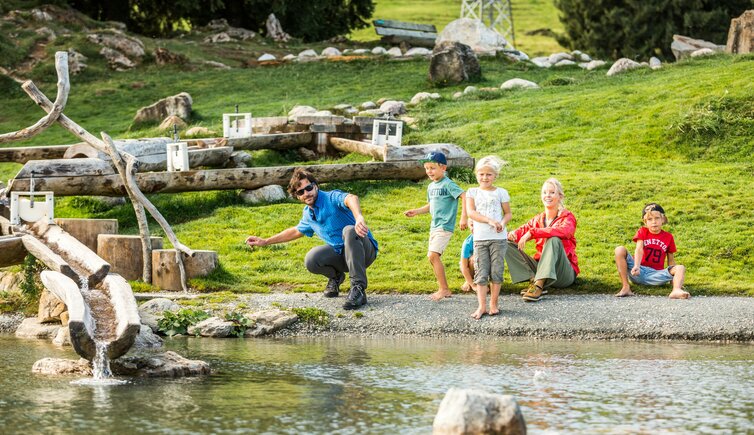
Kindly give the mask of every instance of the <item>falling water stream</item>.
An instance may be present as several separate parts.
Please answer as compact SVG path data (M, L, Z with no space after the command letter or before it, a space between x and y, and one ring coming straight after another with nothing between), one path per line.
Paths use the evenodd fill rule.
M102 299L103 295L89 289L87 277L81 276L79 284L81 292L90 309L90 316L85 320L89 323L87 328L91 333L95 343L95 356L92 361L92 378L82 379L70 382L76 385L101 386L106 385L120 385L128 383L128 381L111 378L112 374L107 350L109 343L106 338L108 334L100 328L98 331L98 324L95 312L98 311L95 306L100 305L95 302ZM97 312L101 317L104 313Z

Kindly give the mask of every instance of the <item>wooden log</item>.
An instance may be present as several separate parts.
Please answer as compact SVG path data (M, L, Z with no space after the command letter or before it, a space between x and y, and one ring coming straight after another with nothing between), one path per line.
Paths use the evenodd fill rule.
M82 142L76 144L70 145L61 157L53 157L56 158L72 159L93 158L97 158L103 160L109 159L108 155L105 153L86 143ZM33 159L36 160L43 160L41 159Z
M32 160L58 159L63 158L70 145L52 145L54 146L34 147L25 147L3 148L0 149L0 162L13 162L22 164Z
M248 138L231 138L227 139L227 146L231 146L236 150L280 149L292 149L307 145L311 143L313 137L312 133L306 132L297 132L295 133L284 133L260 135L254 135Z
M288 123L288 117L256 117L252 119L252 131L258 134L281 133L287 131Z
M81 242L94 252L97 252L97 242L99 234L118 234L118 223L117 219L88 219L66 218L55 218L55 223L72 236Z
M4 143L23 139L27 139L36 135L45 130L55 122L62 113L66 105L70 88L68 72L68 52L60 51L55 53L55 64L58 78L57 85L57 94L56 99L48 113L33 125L18 131L4 134L0 134L0 143ZM23 89L33 86L33 82L28 81L21 85Z
M117 274L112 273L107 275L98 288L108 295L114 317L111 321L115 321L114 330L114 339L108 344L108 357L112 360L124 355L132 346L141 328L141 324L137 305L131 287L125 279Z
M181 278L176 261L177 250L173 249L156 249L152 251L152 284L163 290L178 291L182 290ZM219 263L217 251L195 250L195 257L184 257L185 272L187 279L204 276L216 269Z
M76 281L65 275L55 271L46 270L41 272L40 277L45 288L55 295L66 304L69 316L68 325L72 345L77 354L88 360L92 360L95 357L96 347L94 340L94 323L88 305L86 304Z
M414 161L422 158L432 151L439 151L443 152L448 160L450 166L474 167L474 159L466 151L454 144L446 143L439 143L435 144L428 144L404 146L397 147L393 146L385 146L385 162L402 161Z
M121 152L126 152L137 157L146 155L161 154L166 155L166 144L172 142L171 138L163 137L156 138L132 139L117 140L115 143L116 148ZM80 158L99 158L105 160L109 160L109 155L105 152L87 143L77 143L69 146L63 157L67 159Z
M394 20L376 19L378 20L373 20L373 26L378 27L400 29L419 31L427 32L432 33L437 33L436 26L432 24L423 24L417 23L405 22Z
M376 160L380 161L384 161L384 147L374 145L371 143L336 137L330 137L329 142L331 146L340 151L348 153L357 153L372 157Z
M143 278L143 261L141 253L142 249L142 244L140 236L136 235L100 234L97 239L97 254L110 264L112 272L119 274L128 280L138 280ZM150 237L152 250L163 248L163 241L161 237Z
M287 186L295 168L291 166L267 167L197 170L178 172L153 172L136 174L136 180L141 192L149 194L217 190L254 189L273 184ZM321 182L367 180L388 180L395 179L418 180L426 177L423 166L417 161L404 161L315 165L307 166ZM53 191L58 196L83 195L114 196L124 196L126 193L120 177L116 175L94 177L73 175L68 176L54 177L35 177L35 189ZM29 178L16 178L8 191L29 191ZM474 167L468 159L462 159L458 162L449 159L449 166Z
M25 248L21 237L15 236L0 236L0 267L6 267L23 263L25 258L28 253L27 249Z
M233 151L233 147L214 147L216 148L196 149L188 149L189 167L193 168L200 167L223 167L229 160ZM165 171L167 168L167 153L143 156L137 158L139 163L138 172Z
M54 252L42 242L33 236L31 235L23 235L21 236L24 247L38 260L47 266L50 270L61 273L69 278L78 282L79 276L77 272L60 256Z
M86 279L90 288L94 288L110 271L110 265L91 250L85 245L56 225L49 224L45 221L39 221L30 226L19 227L46 245L52 251L64 259L67 264L72 267L77 275Z

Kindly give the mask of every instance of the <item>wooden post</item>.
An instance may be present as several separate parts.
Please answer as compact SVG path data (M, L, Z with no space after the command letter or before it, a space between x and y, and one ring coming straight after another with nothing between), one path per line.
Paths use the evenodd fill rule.
M119 274L128 280L137 280L143 278L142 274L144 268L142 263L143 259L141 254L142 246L141 237L136 235L100 234L97 238L97 254L111 264L111 272ZM162 238L158 237L150 237L151 243L151 250L163 248L163 243Z
M173 249L156 249L152 251L153 285L161 289L166 290L177 291L182 289L180 273L176 266L176 259L177 251ZM196 250L194 257L185 258L186 278L188 279L207 275L215 269L219 263L217 251Z
M81 242L94 252L97 252L97 239L99 234L118 234L118 223L117 219L85 219L63 218L56 218L55 223L72 236Z

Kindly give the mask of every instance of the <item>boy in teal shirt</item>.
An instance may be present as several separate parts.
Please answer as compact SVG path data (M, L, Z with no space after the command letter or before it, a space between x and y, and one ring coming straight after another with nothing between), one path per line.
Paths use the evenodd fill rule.
M448 285L441 256L449 242L455 227L459 197L462 204L466 203L464 190L446 176L447 160L442 152L436 151L430 153L421 161L428 176L432 181L428 187L428 203L420 208L404 211L405 216L412 217L421 214L430 213L432 217L430 231L428 253L428 258L438 282L438 290L429 297L436 301L452 296ZM466 229L468 221L465 207L462 207L460 229Z

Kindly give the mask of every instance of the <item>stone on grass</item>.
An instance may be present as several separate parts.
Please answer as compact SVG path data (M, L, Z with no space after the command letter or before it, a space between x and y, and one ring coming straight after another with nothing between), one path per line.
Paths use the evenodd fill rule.
M164 311L169 311L174 312L180 309L180 305L174 301L166 298L156 298L150 300L139 306L138 310L141 321L142 324L150 327L154 332L158 332L158 323L161 318L162 319Z
M506 49L502 50L502 52L506 57L512 60L517 61L526 61L530 59L528 55L525 53L519 50L511 49Z
M233 40L227 32L221 32L216 34L205 37L203 41L205 43L211 43L211 44L231 42Z
M359 108L363 110L377 109L377 104L371 101L367 101L359 105Z
M709 48L702 48L695 51L690 54L690 57L700 57L713 55L718 53L716 51Z
M269 61L273 61L277 60L275 56L271 54L265 53L264 52L257 60L257 61L262 62Z
M41 323L36 317L24 319L15 331L15 336L19 338L48 339L54 338L61 326L60 324Z
M555 53L549 56L548 58L548 62L552 65L554 65L563 60L573 60L574 58L571 54L563 52L558 52L560 53Z
M204 63L202 64L218 69L222 69L226 70L231 69L231 67L220 62L206 60L202 62Z
M721 52L725 51L725 46L715 44L711 42L679 35L673 35L673 41L671 44L671 49L677 61L689 57L694 52L703 48L708 48L717 52Z
M68 50L68 60L69 74L76 75L84 71L88 66L85 62L88 58L71 47Z
M453 99L457 99L461 98L464 94L465 93L458 91L460 92L455 92L452 96Z
M304 105L295 105L288 113L288 117L290 121L295 122L299 116L305 116L312 115L317 113L317 109L313 107Z
M613 76L633 69L640 68L641 64L627 58L621 58L614 63L611 67L607 73L607 76Z
M366 54L370 53L370 50L361 48L362 49L356 49L352 51L352 54L358 54L356 55Z
M468 86L464 89L463 94L467 94L477 92L478 90L479 89L475 86Z
M222 319L218 317L214 316L189 327L187 331L189 335L199 335L203 337L222 338L230 336L233 327L233 323Z
M341 51L334 47L327 47L322 51L321 55L325 57L333 57L342 56L342 55Z
M754 10L747 10L739 17L731 20L725 51L731 54L742 54L754 52Z
M450 388L441 402L433 423L433 435L490 434L523 435L527 433L525 421L518 404L514 398L509 395L492 394L481 390Z
M299 59L306 58L310 58L314 57L315 58L317 57L317 53L313 50L312 49L308 49L299 53L298 56Z
M270 309L254 313L248 316L254 322L254 326L246 330L245 337L256 337L271 334L281 329L285 328L298 321L298 316L293 312L276 309Z
M384 48L380 46L376 46L378 47L374 47L371 51L372 54L377 55L385 55L387 54L387 50Z
M586 66L586 69L590 71L603 66L607 63L606 62L601 60L591 60L593 61L588 62Z
M162 99L151 105L138 110L134 118L133 122L137 124L145 122L160 122L169 116L174 115L179 117L185 120L189 120L192 110L192 99L190 95L184 91L179 94Z
M179 65L184 64L188 62L188 58L182 54L172 52L166 48L162 47L157 47L153 52L153 56L156 64L161 65L165 65L172 64Z
M470 47L473 52L480 54L494 55L499 51L504 50L508 44L505 38L497 32L487 27L482 21L468 18L460 18L449 23L437 37L435 48L439 45L446 42L458 42Z
M209 137L216 134L215 132L205 127L199 126L194 126L185 131L185 135L189 137Z
M284 61L290 61L298 58L296 57L298 56L291 54L287 54L281 59Z
M404 56L410 57L417 56L430 56L432 52L428 49L423 47L414 47L408 50L407 50Z
M381 104L379 110L384 113L387 113L393 116L400 115L406 113L406 104L402 101L388 100Z
M571 66L576 65L576 62L573 61L568 59L564 59L557 62L559 63L553 64L554 67L558 67Z
M284 200L288 197L285 191L280 185L269 185L253 190L245 190L240 193L240 196L244 203L251 204L270 203Z
M134 68L136 64L120 52L116 50L106 47L102 47L99 53L101 55L108 61L108 66L112 69L118 71L125 71Z
M139 59L145 55L144 45L142 41L137 38L126 35L118 31L112 32L92 33L87 35L87 40L94 43L114 50L130 58Z
M535 57L530 60L532 63L541 68L549 68L553 65L549 62L549 57Z
M394 57L399 57L403 55L401 49L398 47L392 47L385 53L389 56Z
M662 68L662 62L656 57L651 57L649 61L649 67L654 70Z
M518 78L513 78L515 79L510 79L503 83L500 87L500 89L539 89L539 85L533 82L526 80Z
M188 124L184 120L179 117L175 115L170 115L163 120L158 127L158 129L163 131L168 130L172 132L174 127L178 127L178 130L182 130L186 128Z
M426 100L432 99L431 94L427 92L419 92L413 96L409 103L411 105L417 105Z
M475 81L481 79L481 68L478 60L475 54L470 47L458 42L446 41L435 45L430 63L429 76L431 82L440 85L449 85L461 83L465 81Z

